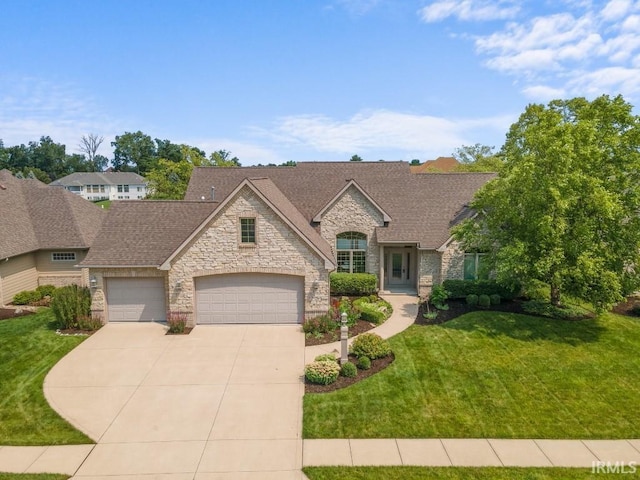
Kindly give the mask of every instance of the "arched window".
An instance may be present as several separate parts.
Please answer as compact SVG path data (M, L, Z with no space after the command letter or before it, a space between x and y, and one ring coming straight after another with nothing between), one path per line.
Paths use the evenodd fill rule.
M337 235L336 240L337 259L338 267L338 272L357 273L364 273L366 269L366 259L367 235L357 232L346 232Z

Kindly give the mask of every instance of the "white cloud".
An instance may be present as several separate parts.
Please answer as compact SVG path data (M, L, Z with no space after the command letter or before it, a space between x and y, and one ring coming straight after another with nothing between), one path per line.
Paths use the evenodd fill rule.
M282 157L269 148L252 143L244 142L227 138L210 138L208 139L187 139L176 142L195 146L205 151L209 156L213 151L224 150L231 152L231 157L237 157L240 161L241 165L246 166L261 164L266 165L270 163L280 164L292 159Z
M528 87L524 88L523 93L529 98L537 102L547 102L554 99L564 98L567 92L563 89L550 87L545 85L533 85Z
M32 77L0 77L0 137L6 146L26 144L30 141L37 141L43 136L49 136L57 143L66 144L66 153L79 153L78 146L81 136L90 133L95 133L108 138L114 135L116 123L105 115L100 114L93 101L80 93L72 85L63 85ZM111 155L109 141L105 140L98 152L104 155Z
M632 6L632 0L612 0L602 9L601 14L602 18L607 21L616 21L622 19L630 10Z
M518 13L520 8L518 2L510 0L436 0L419 11L419 14L423 21L430 23L440 21L450 17L455 17L463 21L507 19L512 18Z
M346 120L340 120L321 115L301 115L282 118L270 131L262 130L263 134L272 138L275 142L291 147L302 147L320 152L327 152L343 156L357 153L366 158L367 154L376 155L376 159L393 151L397 159L428 158L448 154L463 144L484 143L475 133L482 129L503 133L513 119L501 117L478 119L466 119L452 120L426 115L419 115L383 110L374 110L359 113Z
M576 75L569 81L567 85L574 95L587 95L591 96L601 94L605 92L619 93L626 97L634 97L640 94L640 67L633 68L617 67L607 67L588 72L584 72L580 75Z

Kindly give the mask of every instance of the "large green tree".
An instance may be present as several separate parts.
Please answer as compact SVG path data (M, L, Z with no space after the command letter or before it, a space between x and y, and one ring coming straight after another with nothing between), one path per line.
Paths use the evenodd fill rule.
M488 259L499 280L542 281L549 285L551 302L559 305L562 292L587 301L600 309L608 308L640 286L640 118L632 113L632 106L621 97L601 96L592 101L582 98L552 101L547 105L531 104L511 127L501 153L505 163L497 178L480 189L471 205L479 215L457 227L454 234L467 249L475 248L489 252Z
M211 165L215 166L224 167L232 167L241 166L239 159L236 157L231 157L231 152L226 150L219 150L212 153L210 157L210 161Z
M147 174L146 178L148 182L150 192L147 198L154 199L170 199L179 200L183 199L194 167L199 166L211 166L211 161L206 159L205 152L197 148L182 144L184 145L177 145L178 149L171 148L173 152L179 152L179 157L175 157L171 159L161 158L153 169Z
M456 150L452 156L461 164L456 167L455 171L460 172L499 172L503 166L503 161L500 155L494 152L494 147L483 145L478 143L474 145L464 145Z
M112 147L114 147L114 157L112 162L114 170L119 171L134 171L142 175L144 175L155 167L158 161L156 149L156 145L152 138L140 131L135 132L126 132L122 135L115 137L115 141L111 142Z

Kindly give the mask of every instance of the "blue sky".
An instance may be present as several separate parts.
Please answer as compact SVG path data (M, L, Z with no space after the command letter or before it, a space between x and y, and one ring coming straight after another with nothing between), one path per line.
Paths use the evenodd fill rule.
M220 149L230 150L245 165L283 161L346 160L356 153L366 160L422 160L450 155L458 146L478 143L500 147L510 124L516 120L527 104L558 98L622 94L634 105L640 104L640 0L591 1L587 0L290 0L70 1L4 0L0 17L0 137L6 146L29 142L47 134L74 154L81 135L94 132L106 138L100 153L111 156L110 141L123 132L140 130L153 137L198 146L208 153Z

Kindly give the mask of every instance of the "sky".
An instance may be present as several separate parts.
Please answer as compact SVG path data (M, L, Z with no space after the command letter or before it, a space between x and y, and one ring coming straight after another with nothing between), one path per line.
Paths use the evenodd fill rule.
M633 105L640 105L640 0L213 0L75 0L3 0L0 16L0 139L8 146L35 141L45 135L67 146L67 153L77 153L81 136L92 132L106 138L98 152L111 158L114 136L139 130L152 137L200 147L208 154L224 148L245 165L305 161L344 161L356 154L365 160L425 160L453 154L458 147L479 143L500 149L510 126L530 103L546 103L553 99L620 94Z

